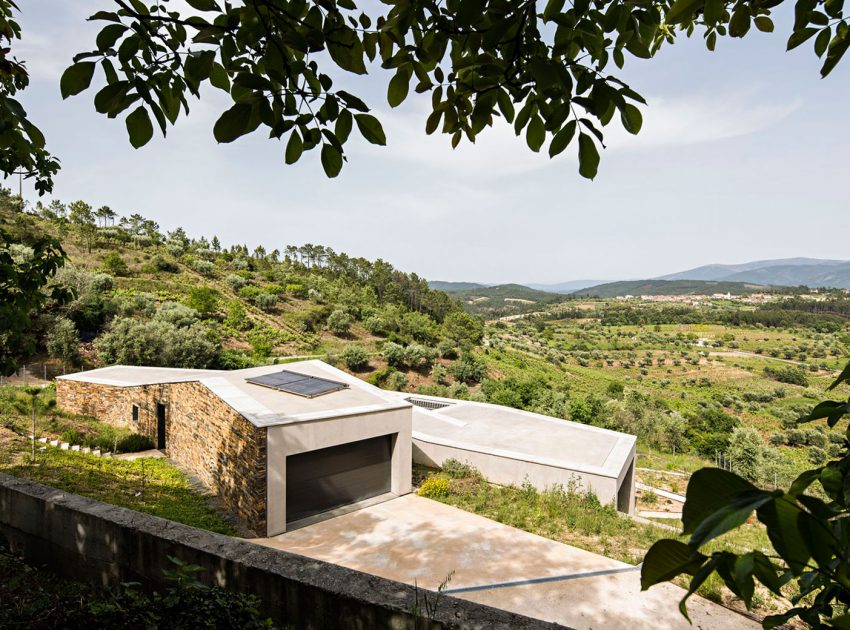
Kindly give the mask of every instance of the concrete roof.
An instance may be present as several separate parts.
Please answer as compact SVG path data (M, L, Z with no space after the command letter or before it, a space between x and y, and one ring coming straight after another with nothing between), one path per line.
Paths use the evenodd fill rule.
M293 363L263 366L239 370L196 370L152 367L114 366L58 377L61 379L124 387L183 382L199 382L254 425L263 427L409 407L410 403L318 360L307 360ZM285 370L347 383L348 388L313 398L308 398L246 382L246 378L278 372Z
M402 394L402 398L409 401L420 400L447 404L443 408L432 410L413 405L413 438L421 441L556 467L617 478L637 442L635 436L507 407L485 403L407 394Z
M85 382L122 387L127 387L181 382L196 381L203 377L224 372L220 370L189 369L116 365L57 377L60 380L65 380Z

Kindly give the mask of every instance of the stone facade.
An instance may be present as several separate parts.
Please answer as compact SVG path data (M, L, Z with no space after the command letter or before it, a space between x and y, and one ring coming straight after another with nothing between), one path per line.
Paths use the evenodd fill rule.
M157 443L157 403L166 406L166 453L169 458L198 479L221 499L225 506L237 516L247 528L261 534L266 533L267 478L266 428L257 428L198 382L183 382L124 387L61 379L57 379L57 405L66 411L95 417L104 422L130 428ZM133 414L133 405L138 407L137 419Z

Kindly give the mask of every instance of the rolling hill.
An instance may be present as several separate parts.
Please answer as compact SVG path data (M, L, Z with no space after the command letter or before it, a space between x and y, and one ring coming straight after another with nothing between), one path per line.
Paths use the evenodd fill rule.
M774 287L752 283L736 282L723 282L699 280L633 280L607 283L577 291L572 295L600 297L616 297L630 295L709 295L717 293L729 293L737 295L748 294L768 290Z
M435 281L428 281L429 288L451 294L469 290L486 288L488 285L478 283L470 282Z

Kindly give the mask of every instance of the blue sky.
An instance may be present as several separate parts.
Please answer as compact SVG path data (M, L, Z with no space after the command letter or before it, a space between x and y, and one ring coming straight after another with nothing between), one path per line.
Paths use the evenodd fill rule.
M218 96L192 104L192 115L139 151L130 148L122 120L110 120L94 112L92 91L62 102L57 80L75 52L92 48L97 28L83 19L106 4L106 0L26 0L21 18L25 38L15 53L27 61L33 83L22 99L31 117L46 133L50 150L63 160L54 195L66 202L79 198L126 213L139 212L169 230L181 225L192 235L218 235L222 242L282 248L287 244L322 243L349 254L388 260L397 267L435 279L492 282L555 282L580 278L613 279L649 277L705 264L800 256L847 259L846 234L850 224L846 191L850 134L846 113L850 92L850 59L821 81L818 61L808 44L790 53L784 52L791 17L780 14L775 34L753 33L744 40L721 40L714 54L705 50L700 37L680 41L651 61L630 60L622 77L648 99L643 130L637 138L609 126L598 178L593 183L579 177L572 149L555 161L532 153L507 128L492 129L476 143L451 151L448 137L424 135L427 97L409 99L400 108L390 111L384 100L387 75L342 79L373 106L388 132L388 147L378 148L359 142L350 147L349 162L336 180L326 180L314 155L293 166L284 165L282 144L257 136L218 146L212 137L212 125L226 103Z

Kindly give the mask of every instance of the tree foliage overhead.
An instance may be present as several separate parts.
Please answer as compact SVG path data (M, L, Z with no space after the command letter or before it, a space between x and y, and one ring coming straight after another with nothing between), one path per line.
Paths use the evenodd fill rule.
M262 128L270 137L285 141L285 161L294 164L305 151L319 149L325 174L336 177L346 159L344 146L355 128L369 143L385 145L385 133L366 102L355 94L337 87L338 69L358 76L378 68L389 75L387 102L395 108L413 91L431 96L431 110L425 121L425 132L449 134L453 146L475 138L499 117L510 123L533 151L540 151L546 143L551 157L576 144L582 176L595 178L604 128L616 117L630 134L640 132L642 97L614 74L631 56L646 60L679 35L701 31L711 51L720 36L743 37L753 28L773 32L771 13L781 0L553 0L541 4L533 0L385 0L376 6L349 0L187 0L191 11L179 11L167 0L101 0L112 9L97 12L90 18L103 24L93 50L79 54L60 80L64 98L85 91L99 72L107 84L94 96L96 110L112 118L124 114L131 144L139 148L152 138L155 124L165 134L183 112L189 114L189 96L200 97L206 83L227 93L232 102L215 123L214 134L218 142L229 142ZM794 27L787 44L791 50L814 36L814 51L823 59L823 76L834 68L850 44L842 0L796 0Z
M20 25L13 19L13 13L19 9L13 0L0 0L0 170L6 178L15 173L34 180L35 189L41 194L52 191L52 177L59 171L59 162L46 151L44 134L28 119L26 112L15 96L29 85L29 77L25 65L14 57L11 50L13 43L21 37Z

